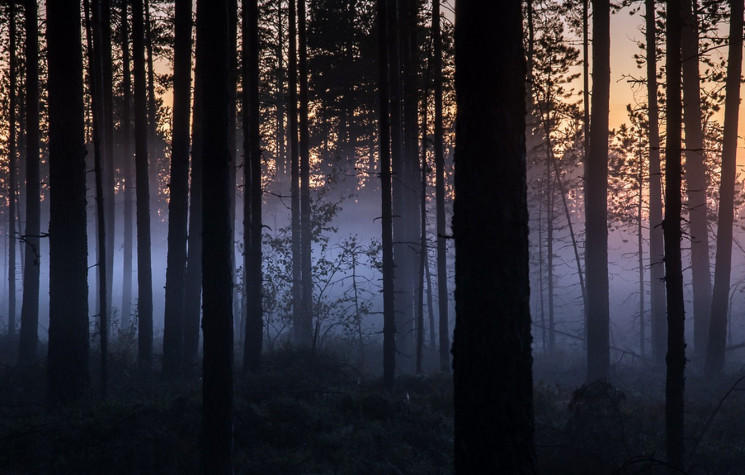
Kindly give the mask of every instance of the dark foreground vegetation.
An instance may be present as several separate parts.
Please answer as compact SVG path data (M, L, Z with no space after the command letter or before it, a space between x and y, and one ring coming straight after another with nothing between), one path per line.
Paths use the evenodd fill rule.
M236 473L259 474L427 474L452 473L453 419L452 381L449 375L402 376L394 392L381 391L379 376L357 367L341 347L335 353L285 349L267 355L264 371L259 375L237 380L235 395L234 444ZM737 474L745 465L745 425L731 422L745 419L745 381L738 380L745 372L735 370L715 384L691 375L688 380L686 440L688 457L684 471L671 470L664 461L664 408L662 368L648 368L642 373L637 362L616 366L613 385L602 383L580 386L583 375L580 359L565 354L537 355L535 365L535 398L537 472L549 474L611 474L654 473ZM92 398L62 411L47 411L42 395L45 368L38 366L24 372L4 365L0 373L0 474L50 473L199 473L200 381L165 383L156 379L145 383L138 375L135 362L121 356L113 358L110 398L105 404Z

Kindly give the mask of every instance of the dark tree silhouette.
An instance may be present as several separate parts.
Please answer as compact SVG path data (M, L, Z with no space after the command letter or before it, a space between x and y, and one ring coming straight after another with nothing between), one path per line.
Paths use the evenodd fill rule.
M666 345L666 327L665 323L666 311L664 275L664 256L662 222L662 181L660 159L659 114L657 96L657 62L655 0L645 0L646 49L647 71L648 127L649 155L649 203L650 241L649 245L651 304L650 320L651 324L652 354L655 361L661 364L664 358Z
M304 323L312 329L313 311L312 253L311 232L310 172L310 139L308 118L309 112L308 83L308 64L306 18L306 0L298 0L299 73L300 105L299 109L300 157L300 245L301 267L301 310Z
M182 354L184 294L187 248L188 190L189 156L190 138L189 134L191 75L192 0L177 0L175 3L174 38L174 96L169 211L168 245L163 346L163 372L166 377L173 377L179 373Z
M245 249L244 260L246 303L246 316L243 369L244 373L248 371L255 372L259 370L263 335L262 274L262 202L261 157L259 121L260 116L259 89L259 41L258 4L257 0L249 0L243 4L243 37L245 41L243 51L243 77L244 107L243 111L245 163L244 168L244 229Z
M203 97L203 149L203 242L202 261L203 315L202 326L204 334L203 376L202 472L212 474L232 474L233 317L232 310L231 238L229 177L230 153L228 149L229 77L228 0L210 0L209 5L199 0L197 13L203 27L203 40L206 53L198 59L205 62L202 70L206 73L201 84Z
M39 96L39 56L38 33L38 9L36 0L25 0L25 19L26 41L25 55L26 75L26 192L25 265L19 348L19 364L23 366L30 364L36 359L38 332L40 264L41 257L40 246L40 141L39 118L40 105Z
M123 75L122 80L122 90L123 88L121 123L122 146L121 150L123 165L124 186L123 227L122 306L121 311L122 325L125 329L129 326L131 315L132 291L133 237L133 193L135 188L132 173L132 156L130 143L132 138L131 119L131 65L130 61L128 4L130 0L122 0L121 11L121 34L122 66Z
M49 107L50 222L49 226L50 244L50 317L47 372L47 401L53 405L75 401L85 394L89 384L88 363L89 357L86 212L84 126L80 8L78 0L58 0L46 4L46 17L56 20L47 24L47 36Z
M718 375L724 367L727 324L727 317L731 272L736 166L738 120L740 98L740 81L742 69L743 14L743 1L731 0L730 5L731 9L730 34L726 86L726 97L721 179L719 193L719 210L716 249L714 292L712 300L708 348L706 356L706 372L711 375Z
M534 473L528 236L525 146L525 68L522 35L521 1L480 3L460 1L456 4L455 41L457 120L456 124L455 193L453 228L456 252L456 324L453 347L453 362L455 422L455 472L461 474L484 473Z
M682 468L684 448L684 399L685 348L684 327L685 322L681 254L681 127L681 35L680 0L667 0L666 82L667 96L666 163L665 215L663 223L665 254L665 279L667 294L667 318L668 322L666 392L666 442L668 463L676 468Z
M153 330L152 299L151 239L150 233L149 183L148 166L148 127L145 74L145 54L142 0L132 0L132 37L134 67L135 149L137 239L138 285L138 361L143 371L150 371L152 363Z
M681 8L682 34L681 38L682 58L683 98L684 107L683 112L685 135L685 174L687 182L688 209L690 225L691 266L693 295L693 314L694 348L697 354L701 354L705 351L709 325L709 314L711 307L711 274L709 258L709 246L706 192L706 174L700 93L699 64L698 26L692 0L682 0Z
M609 360L609 295L607 233L608 131L610 73L610 34L609 30L610 16L609 0L593 0L593 35L592 66L593 70L592 119L590 127L590 153L586 160L585 183L586 245L585 259L587 287L586 331L587 337L587 382L608 378Z
M392 199L391 172L389 100L389 56L388 43L390 39L388 33L388 3L392 0L377 0L378 60L379 75L378 80L379 108L379 120L378 127L379 143L382 217L381 216L382 234L383 311L384 322L383 333L383 382L384 388L390 391L394 386L396 352L395 329L394 294L393 233L392 224Z
M443 94L442 71L442 44L440 6L440 0L433 0L432 16L433 65L432 69L434 76L434 128L435 186L437 247L437 266L439 350L440 364L440 371L447 372L450 368L450 342L448 312L448 298L447 275L445 194L445 174L443 144Z
M18 237L17 200L17 133L18 125L16 116L17 102L17 83L18 73L16 44L17 40L17 30L16 23L15 2L9 2L8 8L9 28L9 104L8 163L8 226L10 238L8 249L8 327L7 331L9 342L14 346L16 335L16 278L17 266L16 262Z

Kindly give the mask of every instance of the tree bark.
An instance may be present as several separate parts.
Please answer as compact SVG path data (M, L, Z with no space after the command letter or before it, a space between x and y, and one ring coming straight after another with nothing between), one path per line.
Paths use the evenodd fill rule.
M133 217L132 217L134 182L132 175L132 163L133 159L130 145L132 137L131 122L131 76L129 42L129 22L127 8L130 0L122 0L121 19L121 39L123 79L122 116L121 120L122 134L122 147L124 186L123 236L122 295L121 322L123 328L129 328L131 316L132 288L133 236Z
M666 63L667 75L666 80L667 100L666 162L665 218L663 224L665 251L665 279L667 294L667 318L668 324L666 390L666 442L668 463L675 468L682 469L684 446L684 398L685 349L684 326L685 322L681 254L681 148L681 33L680 0L667 0L667 56Z
M308 87L308 78L309 74L307 52L306 9L306 0L298 0L299 66L300 104L299 114L300 136L300 204L301 230L300 234L301 248L301 260L302 264L301 273L302 288L301 303L303 318L307 326L313 327L313 301L311 219L310 185L309 126L308 120L309 110Z
M86 169L85 162L80 3L76 0L58 0L46 4L46 17L56 20L47 24L49 119L50 211L50 318L47 375L47 400L52 405L72 402L84 396L89 385L88 361L89 357L86 212Z
M433 33L434 65L433 63L434 79L434 142L435 164L435 187L437 246L438 325L439 341L440 372L448 372L450 368L450 337L448 311L447 256L447 240L445 202L445 174L443 144L443 92L442 69L442 47L440 7L440 0L434 0L433 5L433 18L432 23Z
M453 347L453 360L455 424L455 473L534 473L531 349L529 296L529 254L525 151L525 72L520 1L477 3L460 0L456 5L455 42L457 120L456 124L455 195L453 229L456 251L456 324Z
M151 240L150 233L149 184L148 163L148 123L146 94L143 15L142 0L132 0L133 18L132 35L134 67L135 145L136 201L137 232L138 290L138 362L143 372L150 372L152 364L153 329L152 298Z
M683 113L685 129L685 155L689 221L690 221L691 264L693 295L693 314L694 348L697 354L702 354L705 350L709 324L709 314L711 307L711 272L709 258L709 243L706 192L707 187L701 110L699 68L698 26L692 0L682 0L682 36L681 41L684 108Z
M181 370L181 360L183 353L183 328L184 292L187 250L189 154L190 141L189 130L190 110L191 74L192 0L176 0L175 5L174 36L174 86L172 143L169 209L167 266L166 275L163 350L163 374L170 378L178 375Z
M396 354L394 296L394 272L393 249L392 213L391 158L390 149L391 143L389 109L389 59L388 43L390 39L388 32L388 9L393 0L377 0L378 58L378 74L379 114L378 131L379 141L382 218L381 216L382 236L383 310L383 387L390 392L394 386Z
M201 83L203 98L203 181L202 185L203 207L203 240L202 261L203 315L202 326L204 333L203 379L202 470L205 474L232 474L233 326L232 304L233 282L231 271L231 255L230 191L229 182L230 152L228 148L229 106L229 75L228 0L210 0L208 6L205 0L198 0L198 21L202 22L205 50L210 52L199 58L205 62L202 71L208 72Z
M593 70L592 119L590 134L590 153L586 161L586 197L585 201L586 225L586 244L585 263L588 286L587 297L587 382L609 378L609 290L607 244L608 225L607 220L608 142L609 91L610 81L610 40L609 25L610 13L609 0L593 0L593 37L592 66Z
M662 182L660 158L659 111L657 96L657 66L655 0L645 0L646 13L645 18L646 28L647 84L648 114L649 168L649 228L650 242L649 246L651 309L650 317L653 358L655 362L662 363L664 358L666 345L666 327L665 323L666 311L664 273L664 260L662 220Z
M244 148L247 159L244 169L244 233L245 245L244 264L246 288L246 329L243 368L244 373L259 371L263 337L262 272L262 202L261 157L259 121L260 115L259 88L259 16L257 0L249 0L243 3L243 37L246 45L243 49L244 107L243 113L244 135Z
M740 80L742 68L743 16L743 1L733 0L729 3L731 7L730 34L726 87L724 134L722 156L722 170L719 194L720 201L719 208L715 267L714 290L712 301L708 348L706 358L706 372L711 376L721 374L724 366L727 323L727 307L730 288L736 170L737 135L740 98Z
M40 266L41 255L40 248L40 140L39 118L40 112L39 75L38 11L36 0L25 0L26 60L26 191L25 265L19 348L19 365L26 366L33 363L36 358L38 335Z

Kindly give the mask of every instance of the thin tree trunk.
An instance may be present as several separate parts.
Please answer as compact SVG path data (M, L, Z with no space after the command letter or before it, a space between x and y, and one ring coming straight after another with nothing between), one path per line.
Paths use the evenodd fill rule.
M682 0L682 65L684 106L683 115L685 123L685 174L687 182L688 209L690 225L692 286L693 290L693 314L694 348L697 354L704 354L709 326L709 313L711 309L711 274L709 258L709 243L706 193L707 189L706 175L700 94L698 32L698 26L692 0Z
M98 23L100 31L100 45L102 84L102 110L103 132L103 185L105 211L106 235L106 289L107 315L112 316L113 272L114 262L116 209L115 200L114 132L113 91L113 73L111 35L111 0L97 0L93 3L97 8L93 11L94 19L98 16Z
M663 233L662 226L662 179L660 159L659 117L659 111L657 99L657 65L655 5L655 0L646 0L645 5L647 73L648 125L649 155L649 226L650 241L649 248L651 303L651 312L650 316L651 328L652 350L654 361L661 363L664 359L666 344L666 304L665 299Z
M36 358L38 335L40 267L41 254L40 249L40 145L39 114L40 109L39 88L38 8L35 0L25 0L26 58L26 130L26 192L25 265L19 349L19 365L24 366L32 364Z
M183 352L184 350L183 362L185 373L190 376L195 375L198 364L198 360L200 333L200 315L202 296L202 223L203 201L202 189L203 179L202 175L203 163L203 101L204 59L206 51L203 29L198 13L196 27L196 57L194 79L194 97L192 131L192 153L188 239L188 251L185 286Z
M680 0L667 0L667 58L666 62L667 76L666 80L667 98L666 164L665 215L663 223L665 250L665 279L667 294L667 318L668 324L666 390L666 442L668 463L675 468L682 469L684 449L684 399L685 349L684 326L685 322L681 254L681 149L681 89L680 85L681 73L681 33Z
M646 337L645 326L645 291L644 268L643 241L643 213L644 165L641 150L639 150L637 157L639 161L639 170L637 184L638 184L639 198L637 210L637 243L639 282L639 318L640 340L640 354L643 358L645 354Z
M383 386L390 392L394 386L396 350L395 330L394 291L394 272L392 218L391 159L390 148L391 144L389 114L389 105L388 10L389 4L393 0L377 0L378 56L379 78L378 76L379 114L378 130L379 142L382 216L381 220L382 230L383 314L384 319L383 328Z
M433 5L433 17L432 21L433 35L434 62L433 66L434 76L434 137L436 222L437 240L438 316L440 371L447 373L450 369L450 343L448 309L447 267L447 255L446 251L447 241L445 202L445 174L443 144L443 92L442 69L442 44L441 31L440 0L434 0Z
M155 98L154 73L154 64L152 40L152 33L150 11L150 0L142 0L144 3L144 34L146 53L146 59L147 63L146 67L147 75L147 112L149 141L154 141L157 134L157 110Z
M609 31L610 15L609 0L593 0L593 55L592 62L593 72L592 119L590 135L590 153L586 160L586 249L585 258L588 287L587 292L587 382L608 378L609 364L609 290L607 244L608 227L607 222L608 134L610 71L610 35Z
M436 333L435 329L436 327L433 302L432 282L429 259L429 256L427 255L424 262L425 269L426 289L427 300L429 335L429 346L431 351L436 351Z
M427 142L427 102L428 92L425 86L423 98L422 125L422 146L420 194L420 229L418 283L417 303L416 340L416 374L422 374L422 363L424 344L424 295L425 273L425 262L427 258L426 223L426 212Z
M283 73L283 58L284 50L283 41L282 2L278 0L277 9L277 47L276 51L278 64L276 73L277 87L276 119L277 121L277 149L276 166L280 181L284 183L287 173L287 156L285 120L285 113L286 103Z
M300 162L298 146L298 113L297 82L298 78L297 63L296 4L295 0L289 0L289 79L288 83L290 104L289 111L291 162L291 220L292 262L293 336L295 344L299 346L310 346L312 338L312 328L304 318L302 303L302 264L300 192Z
M169 212L168 246L165 295L163 351L163 372L166 377L175 377L181 370L181 360L183 353L183 328L184 292L187 250L189 150L190 142L189 130L190 110L192 14L192 0L176 0L175 5L174 36L174 79L173 120Z
M104 401L107 396L108 344L107 294L106 239L106 222L104 214L104 207L102 157L104 140L102 92L103 88L100 25L93 25L91 18L91 0L84 0L84 6L89 69L88 74L93 124L94 166L96 206L97 247L99 252L97 257L98 279L98 303L99 331L101 356L100 373L101 397ZM92 6L98 8L97 4Z
M18 235L17 220L17 184L16 180L17 170L16 130L17 126L16 116L17 98L16 94L17 88L17 70L16 49L17 37L16 33L15 2L10 2L8 7L9 23L9 123L8 150L9 157L8 188L8 196L9 204L8 213L10 236L8 267L9 296L8 303L8 338L11 345L15 345L16 317L16 248Z
M453 346L454 406L454 465L456 474L489 473L522 474L535 473L533 429L529 280L529 253L525 155L525 67L522 43L521 0L478 3L459 0L456 6L455 40L457 124L456 128L455 193L453 228L456 250L456 323Z
M60 1L46 3L46 18L56 19L47 23L48 86L49 91L50 239L50 315L47 378L47 401L53 405L75 401L84 396L89 385L88 361L89 357L86 215L86 167L85 162L80 3L76 0Z
M308 68L306 18L306 0L298 0L299 66L300 108L299 112L300 140L300 225L301 279L302 284L301 299L302 317L306 325L313 328L313 292L312 269L311 216L310 187L309 125L308 120L309 111L308 82L309 72Z
M243 38L247 47L243 47L244 108L243 112L244 134L244 148L247 160L244 170L244 231L245 245L244 264L246 287L246 332L244 351L243 371L257 372L259 369L263 338L262 271L262 203L261 158L259 119L260 106L259 97L259 13L257 0L249 0L243 4Z
M730 4L731 8L730 35L726 90L724 133L722 157L722 170L719 194L720 200L718 222L714 288L711 310L711 319L709 331L709 342L706 360L706 372L710 375L720 375L724 367L727 319L727 305L730 288L735 190L737 138L740 96L740 80L742 68L743 16L743 2L739 0L732 0Z
M130 145L132 137L131 122L131 76L129 42L129 23L127 7L130 0L122 0L121 21L121 41L123 73L122 119L122 146L124 185L123 239L122 294L121 322L124 329L129 329L131 315L132 289L133 239L133 222L132 211L134 183L132 172L132 163L133 159Z
M229 107L229 75L228 0L203 0L199 0L197 15L203 26L203 35L200 39L209 53L199 59L205 62L201 71L208 72L201 83L203 98L203 211L203 238L202 265L204 353L203 368L202 472L206 474L232 474L233 338L233 317L232 313L233 279L230 271L231 257L230 189L229 184L230 152L228 148Z
M132 0L133 18L133 49L134 71L135 140L136 198L138 274L138 361L142 371L149 372L152 366L153 327L152 302L152 280L149 196L147 112L145 70L143 12L142 0Z

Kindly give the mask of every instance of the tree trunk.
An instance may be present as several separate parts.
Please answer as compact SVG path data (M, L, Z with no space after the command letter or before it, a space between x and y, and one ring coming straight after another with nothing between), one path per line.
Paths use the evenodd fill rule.
M666 391L666 442L668 463L675 468L682 469L684 446L684 374L685 370L684 307L681 250L681 150L681 35L680 0L667 0L667 58L666 63L667 75L666 80L667 100L666 162L665 218L663 224L665 251L665 279L667 294L667 319L668 323Z
M301 235L300 184L300 160L298 146L298 109L297 86L298 76L297 57L296 4L295 0L289 0L289 78L288 82L289 92L289 114L291 161L291 229L292 263L293 334L294 343L299 346L310 346L312 338L312 328L310 323L305 320L302 304L302 258Z
M145 22L144 27L144 35L147 66L146 65L147 77L147 100L148 140L152 142L155 140L157 133L157 110L155 98L154 73L154 64L152 40L152 33L150 13L150 0L140 0L144 2L144 18Z
M40 266L41 253L40 246L40 142L39 117L40 113L39 78L38 11L36 0L25 0L26 58L25 56L26 72L26 191L25 265L19 348L19 365L24 366L32 364L36 358L38 335Z
M85 395L89 384L88 361L89 357L86 210L86 167L85 162L80 3L76 0L47 2L45 16L56 20L47 23L47 36L49 107L50 223L50 315L47 378L47 400L52 405L76 401Z
M123 88L121 125L122 129L122 148L124 181L123 244L123 259L121 324L124 329L129 329L131 315L132 289L133 237L133 225L132 212L134 181L132 174L132 156L130 143L132 138L131 123L131 76L129 42L128 19L127 6L130 0L122 0L121 21L122 28L121 35L121 41L123 72Z
M169 210L167 268L166 276L163 350L163 372L166 377L176 377L181 370L181 358L183 354L183 329L184 291L187 250L189 152L190 142L189 131L190 109L191 74L192 0L177 0L175 4L174 37L174 98Z
M201 70L207 72L201 84L203 97L203 195L203 238L202 267L204 352L203 369L202 471L206 474L232 474L233 325L232 304L233 282L231 271L231 254L230 191L229 182L230 152L228 148L229 106L229 75L228 0L210 0L208 6L205 0L198 0L198 20L203 26L203 35L200 39L209 53L202 56L205 65Z
M261 158L259 119L260 115L259 88L259 41L258 4L257 0L249 0L243 4L243 37L246 45L243 49L244 107L243 113L244 135L244 148L247 159L244 168L244 236L245 242L244 267L246 287L246 315L243 372L255 372L259 371L263 336L262 273L262 203Z
M425 277L425 262L427 258L426 221L426 197L427 165L427 102L428 92L425 86L422 102L423 107L422 114L422 141L421 170L419 190L419 206L420 230L418 272L417 304L416 313L417 318L416 325L416 374L421 375L423 371L422 364L424 345L424 299Z
M610 13L608 0L593 0L593 39L592 64L593 70L592 119L590 135L590 153L586 160L586 208L586 243L585 264L588 284L587 295L587 382L608 378L609 364L609 291L607 247L608 228L607 223L608 140L609 93L610 79L610 40L609 27Z
M694 348L697 354L702 354L705 350L709 324L709 314L711 307L711 274L709 258L709 247L706 190L707 187L701 110L699 68L698 27L692 0L682 0L682 62L685 138L685 156L689 220L690 224L691 264L693 295L693 314Z
M379 142L382 216L381 218L382 232L383 313L383 386L390 392L394 386L396 354L394 296L394 272L393 249L392 213L391 158L390 149L391 143L389 113L389 57L388 44L390 39L388 32L388 9L393 0L377 0L378 56L378 73L379 115L378 130Z
M143 13L142 0L132 0L133 18L133 48L134 70L135 143L136 203L137 227L138 288L138 362L143 372L150 372L152 363L153 329L150 219L149 196L147 112L145 72Z
M644 168L643 157L640 149L637 154L639 169L637 184L639 194L637 212L637 246L638 264L639 286L639 305L640 355L644 357L646 350L645 305L645 285L644 272L643 231L643 207L644 201L643 197L644 181Z
M112 296L113 292L113 269L115 242L115 181L114 148L113 75L111 34L111 0L98 0L93 4L97 7L93 12L94 18L98 17L98 21L93 24L99 24L102 85L102 93L103 161L103 185L105 218L106 248L105 258L106 262L106 314L111 316L113 304Z
M8 340L11 346L15 345L16 317L16 274L17 270L16 259L16 248L18 243L17 198L17 162L16 135L17 123L16 118L17 96L17 70L16 47L17 40L15 14L15 2L10 2L8 7L9 23L9 108L8 161L9 165L8 180L8 199L9 205L8 209L9 231L10 237L8 267L9 296L8 303Z
M200 315L202 296L202 227L203 197L202 193L203 145L203 88L202 83L205 77L203 73L206 49L202 24L197 14L194 84L194 97L192 131L192 153L188 240L188 251L185 286L184 312L183 359L184 369L187 375L192 376L196 374L198 362L200 331Z
M529 253L525 153L525 67L522 43L521 1L507 2L479 3L460 1L456 4L455 41L457 123L456 127L455 196L453 227L456 250L456 324L453 347L455 450L455 473L534 473L531 351L529 292Z
M300 222L301 280L302 284L301 299L302 317L306 325L313 328L313 301L311 219L310 184L309 128L308 117L309 113L308 80L309 75L307 53L306 8L306 0L298 0L299 52L299 75L300 97L299 123L300 129Z
M722 153L722 170L719 194L720 201L718 221L714 287L711 310L711 319L709 331L709 343L706 358L706 372L710 375L719 375L724 367L727 324L727 306L730 288L733 230L738 117L740 98L740 80L742 69L743 13L743 1L731 0L730 36L726 86L726 97L723 148Z
M657 62L655 4L655 0L646 0L645 5L647 73L647 92L649 121L648 126L649 156L649 226L650 242L649 246L651 309L650 319L651 325L652 351L654 361L660 363L664 360L666 344L666 327L665 323L666 311L664 273L664 261L662 219L662 182L660 158L659 113L657 98Z
M450 369L450 337L448 311L447 264L447 238L445 204L445 174L443 144L443 92L442 69L442 48L440 6L440 0L434 0L433 5L433 13L432 26L434 62L433 66L434 76L434 142L435 164L435 190L436 212L437 250L438 321L439 343L440 371L447 373Z
M102 156L104 143L102 91L103 87L100 24L92 24L90 8L99 8L98 2L91 6L91 0L84 0L84 6L89 69L88 73L93 123L94 165L96 207L97 247L99 252L97 258L98 280L98 307L100 348L101 352L100 369L101 398L105 400L107 395L108 341L107 295L106 236L106 224L104 208ZM100 15L93 15L96 22L100 19Z

